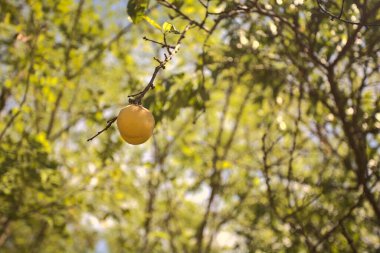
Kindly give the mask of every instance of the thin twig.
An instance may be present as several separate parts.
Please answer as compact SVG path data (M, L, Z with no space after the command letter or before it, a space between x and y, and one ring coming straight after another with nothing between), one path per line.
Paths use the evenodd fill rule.
M86 140L88 141L91 141L105 131L109 129L107 128L110 128L113 123L117 120L117 117L115 117L107 121L107 123L106 127L90 138Z
M165 56L165 60L160 60L157 58L153 58L160 63L159 64L159 65L155 67L154 71L150 80L146 86L143 90L135 94L129 95L129 102L133 104L141 104L142 99L149 90L154 88L154 81L158 73L161 69L165 69L167 63L171 61L173 57L178 51L182 41L185 37L186 32L188 31L193 24L193 22L190 22L185 28L178 39L173 51L168 50L170 51L169 52L168 56ZM111 125L117 120L117 116L107 121L107 123L106 127L90 138L86 141L90 141L92 140L111 127ZM143 38L143 39L151 41L145 37ZM168 45L164 44L163 45L167 48ZM159 42L154 42L157 43Z
M316 0L316 1L321 12L328 15L332 20L336 20L335 19L348 24L364 26L369 27L373 27L380 26L380 21L368 23L364 22L356 22L345 19L342 18L344 5L345 1L343 0L339 15L336 15L327 10L323 5L324 4L320 1L322 0Z
M7 131L12 125L13 123L20 114L25 103L26 103L30 86L30 78L34 69L34 64L35 52L37 45L37 41L43 27L40 27L37 31L35 36L30 47L30 60L26 79L26 83L24 93L22 99L19 104L17 112L12 115L10 119L6 124L6 125L0 134L0 141L4 136Z
M202 24L192 19L187 15L184 13L175 5L166 0L158 0L158 3L168 8L173 10L182 17L182 18L187 20L194 24L201 29L207 32L209 32L209 30Z
M364 200L364 194L361 194L357 202L349 209L348 208L348 212L342 216L330 230L323 234L321 238L315 245L313 249L313 251L316 251L320 245L330 237L334 232L336 230L342 225L345 220L350 218L352 215L353 211L361 205L362 205L362 201Z
M353 239L351 238L344 225L342 221L342 223L340 225L342 232L343 235L347 241L353 253L357 253L358 251L355 246Z
M166 37L167 33L165 32L164 31L163 36L164 44L167 45L168 45ZM167 46L166 47L168 54L172 53L171 52L170 49L175 49L175 47L171 47L171 48ZM165 53L165 55L165 60L167 57Z
M161 43L161 42L150 39L145 36L142 38L147 41L150 41L151 42L162 46L162 48L174 49L175 47L171 45L169 45L165 43Z
M180 47L182 41L185 37L186 32L188 31L193 24L192 20L185 28L181 34L175 46L173 51L169 51L168 55L166 56L164 60L159 60L160 64L159 65L155 67L154 71L150 80L144 89L140 92L127 96L130 98L129 102L132 103L137 104L141 104L141 100L150 89L154 88L154 81L158 73L161 69L165 69L167 63L171 61L173 57L178 51Z
M341 18L342 17L344 8L345 0L342 0L342 3L340 13L338 17Z

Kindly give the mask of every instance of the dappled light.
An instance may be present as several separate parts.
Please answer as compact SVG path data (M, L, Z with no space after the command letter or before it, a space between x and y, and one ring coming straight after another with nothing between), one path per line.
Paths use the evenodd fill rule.
M0 253L130 253L151 253L380 252L380 0L342 0L98 0L0 0Z

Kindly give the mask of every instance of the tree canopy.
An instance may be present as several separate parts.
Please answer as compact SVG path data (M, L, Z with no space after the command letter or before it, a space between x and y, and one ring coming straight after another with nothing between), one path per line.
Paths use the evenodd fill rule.
M378 252L380 248L380 6L379 0L312 0L107 0L0 0L0 253L104 252L189 253L244 252ZM152 139L139 146L132 146L122 140L114 123L119 111L130 103L141 104L153 113L156 123Z

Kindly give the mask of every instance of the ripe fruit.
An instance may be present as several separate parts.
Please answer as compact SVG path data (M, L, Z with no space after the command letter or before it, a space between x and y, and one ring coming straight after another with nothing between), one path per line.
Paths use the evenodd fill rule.
M124 140L130 144L136 145L141 144L147 141L151 137L155 125L155 121L153 116L151 112L147 109L140 105L131 104L122 109L119 113L117 120L117 126L121 135Z

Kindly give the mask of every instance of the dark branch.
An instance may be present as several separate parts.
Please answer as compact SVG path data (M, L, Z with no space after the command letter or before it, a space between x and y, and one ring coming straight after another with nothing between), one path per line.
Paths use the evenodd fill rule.
M190 22L185 28L178 39L176 44L173 48L174 50L172 51L168 50L168 55L165 55L165 59L164 60L160 60L156 58L154 58L159 64L159 65L155 67L154 71L150 80L146 86L143 90L135 94L129 95L129 102L135 104L141 104L142 99L149 90L154 88L154 81L158 73L161 69L165 69L167 63L171 61L173 57L178 51L180 47L182 41L185 37L186 32L188 31L193 24L193 22ZM169 45L159 42L153 41L153 42L159 44L164 46L162 47L169 49ZM143 38L146 40L151 41L145 37Z
M176 47L167 44L165 43L161 43L161 42L150 39L145 36L142 38L147 41L151 41L150 42L163 46L161 47L164 48L174 49Z
M380 20L376 22L366 23L368 22L356 22L352 21L342 18L344 8L345 0L342 1L342 5L341 6L339 15L334 14L326 9L321 1L322 0L316 0L316 1L321 12L327 15L332 19L330 20L338 20L345 23L355 25L370 27L373 27L380 26Z
M146 86L143 90L135 94L129 95L129 103L136 104L141 104L142 99L149 90L154 88L154 81L157 75L161 69L165 69L167 63L171 61L174 55L178 52L180 45L182 41L185 37L186 32L189 30L193 23L191 21L185 28L177 41L176 46L173 47L173 51L169 50L172 46L167 45L165 39L165 43L166 44L155 41L153 41L144 37L144 40L147 40L163 46L163 48L167 48L168 50L168 55L165 55L165 59L161 60L155 57L154 58L159 64L159 65L155 67L154 71L150 80ZM90 141L92 140L111 127L111 125L117 120L117 116L107 121L107 123L106 127L90 138L86 141Z
M107 128L110 128L113 123L117 120L117 117L115 117L107 121L107 123L106 127L90 138L86 140L88 141L91 141L105 131L109 129Z
M184 19L189 21L194 24L201 29L207 32L209 32L209 31L204 25L204 24L198 22L192 19L187 15L184 13L175 5L166 0L158 0L158 3L168 8L173 10L180 16Z

